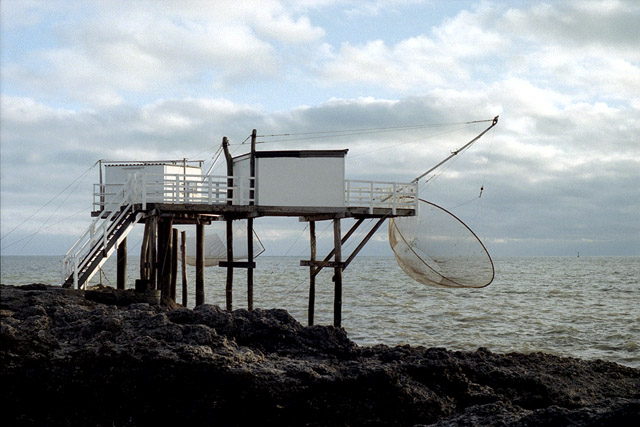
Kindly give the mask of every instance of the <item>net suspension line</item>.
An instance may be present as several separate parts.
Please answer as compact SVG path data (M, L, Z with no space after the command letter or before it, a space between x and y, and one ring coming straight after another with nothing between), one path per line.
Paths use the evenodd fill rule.
M476 120L474 121L460 122L450 123L430 124L413 125L390 127L367 128L340 130L317 131L311 132L285 133L279 134L270 134L260 135L257 137L282 137L306 135L320 135L318 138L324 137L324 135L333 134L337 136L349 136L373 133L388 132L436 127L442 127L458 125L467 125L486 122L490 122L492 120ZM290 141L293 139L286 139L284 140L268 141L273 142ZM298 138L295 140L306 139L308 138ZM247 137L243 143L248 139Z

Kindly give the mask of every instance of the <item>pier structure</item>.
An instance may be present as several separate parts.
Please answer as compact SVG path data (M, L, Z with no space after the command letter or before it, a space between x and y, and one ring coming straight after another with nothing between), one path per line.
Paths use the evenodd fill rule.
M250 152L236 157L231 157L227 137L222 141L227 167L227 176L216 176L201 173L203 162L183 160L120 162L100 162L100 182L95 185L94 197L93 222L63 259L62 280L64 286L83 288L111 254L117 250L117 286L124 289L126 273L127 236L136 224L145 224L140 253L140 278L136 282L136 290L160 290L162 297L176 299L178 257L182 254L182 303L186 305L186 278L184 264L184 231L179 243L177 225L195 225L196 250L195 305L204 304L205 226L215 221L224 221L226 225L226 260L219 262L219 267L226 269L226 309L233 310L233 271L238 268L247 269L247 309L253 310L253 270L256 266L253 247L253 225L255 219L263 217L295 217L309 223L310 258L299 263L309 269L309 295L308 324L314 324L315 285L316 277L323 268L332 268L334 285L334 326L341 326L343 272L380 227L387 218L416 215L418 203L418 180L408 183L353 180L345 180L345 160L348 150L312 150L256 151L256 130L252 131ZM333 221L334 248L323 258L318 258L316 243L316 224L320 221ZM247 256L241 260L234 256L233 221L247 220ZM366 219L375 219L374 225L349 255L343 254L342 248ZM342 219L354 219L355 223L343 234Z

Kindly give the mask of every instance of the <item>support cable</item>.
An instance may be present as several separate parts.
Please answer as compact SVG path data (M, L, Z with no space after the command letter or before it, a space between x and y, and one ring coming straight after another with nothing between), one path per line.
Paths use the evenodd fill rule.
M68 216L63 218L56 222L45 227L42 227L36 231L13 242L9 244L4 246L3 249L11 247L25 240L32 238L40 232L51 228L77 215L86 211L92 207L90 206L84 208Z
M288 256L290 252L304 234L308 228L309 227L309 223L307 221L307 224L298 236L290 246L285 253L284 256Z
M311 132L285 133L280 134L260 135L258 137L284 137L304 135L315 135L338 134L337 136L347 136L372 133L388 132L436 127L442 127L458 125L467 125L493 121L491 120L476 120L472 121L451 123L429 124L413 125L390 127L367 128L340 130L319 131ZM290 140L279 140L270 142L275 142L288 141ZM313 139L311 138L300 138L303 139Z
M29 244L32 238L42 230L43 230L46 225L53 216L64 204L71 196L82 182L82 180L78 180L75 186L69 191L67 195L50 214L39 228L23 246L22 250Z
M3 240L28 221L36 215L55 200L62 194L71 187L75 184L74 190L86 176L95 166L99 164L99 161L97 161L77 178L69 184L62 190L58 193L42 206L3 236L0 239Z
M455 132L469 127L469 125L457 128L447 131L420 138L414 139L404 142L388 146L373 150L369 150L365 153L353 155L349 156L350 159L367 155L377 152L400 146L417 142Z

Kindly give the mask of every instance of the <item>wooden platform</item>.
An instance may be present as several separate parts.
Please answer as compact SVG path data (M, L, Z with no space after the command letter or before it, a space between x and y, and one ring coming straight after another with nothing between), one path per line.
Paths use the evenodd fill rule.
M416 213L415 209L401 209L357 207L284 207L280 206L230 205L215 205L180 203L146 203L146 209L142 210L142 205L136 205L135 210L149 213L153 212L157 215L172 215L174 225L185 224L192 224L203 220L207 223L217 220L230 219L236 220L263 217L298 217L305 221L315 221L345 218L365 219L372 218L389 218L407 216L414 216ZM92 217L106 216L110 212L100 211L92 211Z

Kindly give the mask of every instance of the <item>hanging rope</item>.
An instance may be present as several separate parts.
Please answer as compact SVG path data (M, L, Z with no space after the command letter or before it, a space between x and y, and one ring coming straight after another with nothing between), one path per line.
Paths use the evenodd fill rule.
M107 285L113 287L113 285L111 281L109 280L108 276L101 266L100 268L99 266L100 276L100 282L101 286L103 284L102 281L103 278L106 279L107 283Z
M481 185L480 191L478 199L481 199L483 194L487 176L488 166L491 163L490 160L492 153L492 149L495 137L495 133L491 133L489 140L489 148L487 158L488 161L485 164ZM477 220L480 216L481 210L483 204L481 200L476 209L473 218L474 225L478 223Z

